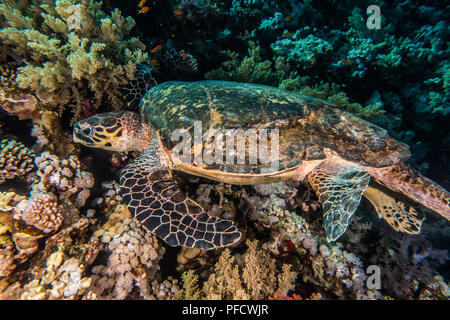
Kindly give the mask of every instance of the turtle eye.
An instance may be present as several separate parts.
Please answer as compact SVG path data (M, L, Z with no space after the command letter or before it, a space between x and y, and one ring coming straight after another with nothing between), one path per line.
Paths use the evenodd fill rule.
M82 132L84 135L89 136L91 135L92 131L90 127L83 129Z

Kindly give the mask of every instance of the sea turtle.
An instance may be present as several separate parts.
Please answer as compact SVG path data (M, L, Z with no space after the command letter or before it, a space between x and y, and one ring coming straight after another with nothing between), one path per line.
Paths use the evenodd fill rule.
M344 233L363 195L373 204L378 214L396 230L414 234L419 232L425 216L413 208L408 198L428 207L449 220L450 216L449 193L439 185L410 168L404 161L410 156L408 146L392 138L381 128L335 107L327 101L268 86L224 81L202 81L190 82L170 81L155 86L148 90L140 103L140 115L132 111L111 112L96 115L74 124L73 140L87 146L117 151L135 150L144 152L123 170L120 177L121 193L131 213L145 228L154 233L171 246L184 246L207 250L232 245L240 239L241 234L232 221L209 216L202 207L185 195L172 176L172 171L179 171L227 183L244 185L270 183L289 179L308 180L323 206L324 224L328 241L334 241ZM254 161L236 162L237 149L229 156L233 161L207 163L191 160L209 150L210 157L225 154L224 143L220 144L220 135L212 135L209 129L225 132L227 138L231 132L244 132L244 149L239 153L249 155L252 147L264 140L260 135L256 141L245 135L250 129L252 133L270 132L266 148L278 145L277 153L269 156L277 162L276 170L268 170L268 162ZM194 143L186 151L191 161L180 161L179 149L174 157L181 136ZM399 198L400 194L406 196L404 201Z

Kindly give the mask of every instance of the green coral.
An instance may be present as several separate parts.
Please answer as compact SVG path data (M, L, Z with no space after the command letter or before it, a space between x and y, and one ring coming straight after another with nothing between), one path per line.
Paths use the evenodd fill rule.
M262 61L261 54L261 48L252 41L250 41L248 51L249 55L243 58L241 62L239 59L239 53L228 51L229 60L224 62L221 68L210 71L205 74L205 79L216 79L229 80L241 82L245 82L265 84L271 84L275 79L272 70L272 62L268 61L269 60Z
M305 28L297 31L292 37L292 39L284 39L277 41L271 45L273 51L279 56L287 57L287 62L293 63L298 67L302 69L309 69L318 63L321 58L328 55L332 51L333 47L329 42L311 34L304 36L304 32L309 32L309 28Z
M326 83L322 83L312 87L306 86L302 88L297 91L299 93L317 97L323 99L325 99L336 105L340 109L350 112L360 117L369 119L378 117L382 116L385 112L380 104L372 104L365 106L360 105L362 104L354 103L350 102L346 94L342 91L338 85Z
M438 77L426 80L424 84L428 90L425 91L429 93L426 95L427 104L431 110L431 113L435 113L439 114L443 116L447 116L450 112L450 68L447 67L445 71L442 75L442 77Z
M376 104L364 106L358 103L352 102L338 85L324 82L317 83L309 76L300 76L297 71L293 71L289 63L287 62L288 58L281 56L276 57L275 63L269 60L262 61L261 54L261 48L250 40L248 51L249 55L243 58L240 63L238 52L228 52L230 59L224 62L221 67L205 74L206 79L215 79L265 84L276 86L283 89L328 100L340 108L361 117L368 118L368 119L378 117L384 114L381 104Z
M68 105L75 106L74 112L76 116L83 110L83 99L94 96L95 108L104 103L109 103L115 108L119 108L124 104L120 88L133 78L136 68L136 64L145 62L148 58L144 45L136 38L129 36L135 24L134 19L122 17L120 11L116 9L108 15L101 10L101 2L90 0L57 0L54 5L49 5L45 0L37 1L29 6L22 6L12 0L5 0L0 6L0 34L1 52L8 55L21 64L16 80L20 88L32 90L41 101L53 109L57 108L61 111Z

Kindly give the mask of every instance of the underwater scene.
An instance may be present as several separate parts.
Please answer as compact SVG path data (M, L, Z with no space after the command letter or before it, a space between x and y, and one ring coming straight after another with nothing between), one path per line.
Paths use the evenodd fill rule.
M0 0L0 300L448 300L450 296L449 250L450 246L450 59L450 6L447 1L279 0Z

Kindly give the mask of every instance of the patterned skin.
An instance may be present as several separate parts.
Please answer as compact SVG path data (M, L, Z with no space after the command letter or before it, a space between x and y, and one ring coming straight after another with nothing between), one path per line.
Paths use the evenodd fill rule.
M208 215L201 206L187 197L173 179L170 171L162 158L162 153L156 139L151 146L137 159L123 170L120 179L121 193L133 217L142 223L145 228L154 233L168 244L172 246L184 246L207 250L232 244L240 238L241 234L233 224L232 221L219 219Z
M396 165L383 168L368 168L368 171L372 176L383 184L391 188L404 194L425 206L440 214L448 220L450 220L450 195L448 191L433 181L425 177L415 170L411 168L405 163L402 162Z
M449 221L450 217L449 194L445 189L407 166L404 162L410 155L408 147L388 136L385 130L334 107L326 101L267 86L220 81L201 81L197 82L169 82L158 85L147 91L140 104L140 115L127 111L101 114L81 121L74 126L73 139L87 146L119 151L136 150L145 152L123 170L120 180L125 201L134 217L171 246L184 246L207 250L231 245L239 241L241 234L231 221L210 217L201 207L182 192L171 175L173 169L227 183L238 184L254 184L281 181L289 179L308 180L317 194L323 206L325 230L329 241L337 240L345 231L363 195L373 204L379 216L397 231L417 234L420 230L424 215L411 208L410 201L399 195L399 193L435 211ZM174 145L170 138L173 131L182 128L192 134L195 127L194 122L201 122L203 132L209 129L279 129L279 170L268 174L262 172L262 163L238 165L226 163L177 165L170 156ZM205 139L200 142L203 151L209 146ZM249 153L250 143L246 143L245 153ZM371 176L377 183L369 183ZM189 151L194 155L195 146Z
M370 181L370 175L366 172L362 171L356 166L341 166L331 161L324 161L313 170L308 176L308 180L319 198L324 210L324 225L326 226L327 240L334 241L340 237L345 231L349 224L351 216L359 205L362 196Z
M122 152L131 150L142 151L146 150L150 145L152 138L149 128L146 124L142 122L138 114L131 112L109 112L90 117L84 121L79 121L74 125L73 136L74 141L90 147L100 148L108 150Z

